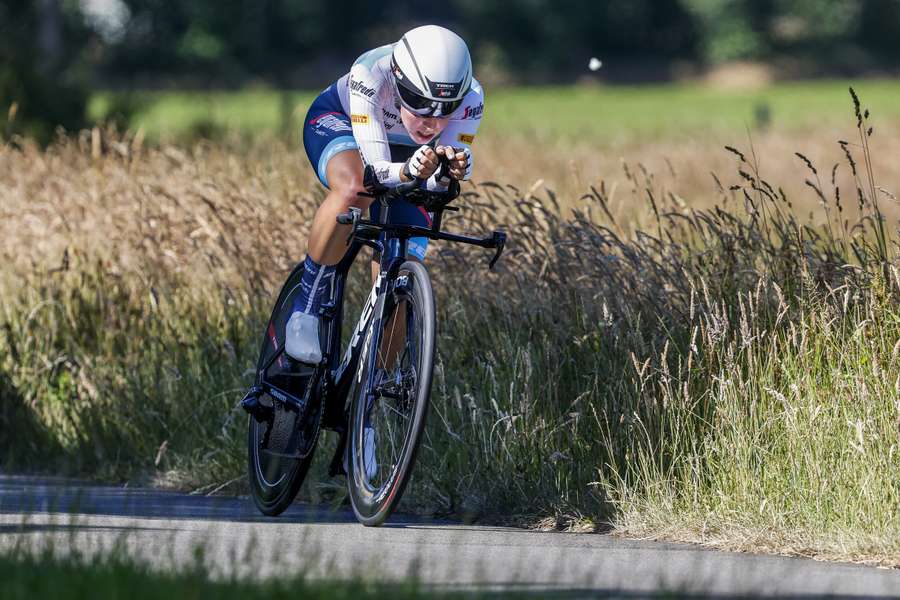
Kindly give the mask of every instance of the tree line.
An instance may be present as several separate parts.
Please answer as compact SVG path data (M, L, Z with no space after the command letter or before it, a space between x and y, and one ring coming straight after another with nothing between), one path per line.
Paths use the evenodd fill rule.
M282 87L320 86L342 73L353 58L366 49L397 39L407 28L424 23L439 23L454 29L468 41L476 62L476 72L495 80L516 83L567 82L585 73L588 58L598 55L607 66L598 75L611 80L665 79L675 73L674 65L708 65L737 60L766 61L797 75L846 74L892 69L900 55L900 0L446 0L440 3L415 0L190 0L0 0L0 108L16 102L21 124L28 121L74 125L79 113L83 119L84 90L88 87L227 87L259 82Z

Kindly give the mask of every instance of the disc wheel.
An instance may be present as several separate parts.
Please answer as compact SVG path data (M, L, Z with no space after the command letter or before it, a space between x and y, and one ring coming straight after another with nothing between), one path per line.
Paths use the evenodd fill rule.
M399 501L411 474L426 418L430 394L435 346L435 319L432 287L426 270L419 262L407 261L402 265L393 291L386 296L383 318L370 324L350 391L351 413L348 446L348 483L352 505L357 519L366 526L379 526L389 517Z
M278 516L293 502L306 476L312 461L320 427L321 404L303 413L264 393L259 400L262 406L261 419L250 415L248 433L248 470L251 493L255 504L262 513L269 516Z

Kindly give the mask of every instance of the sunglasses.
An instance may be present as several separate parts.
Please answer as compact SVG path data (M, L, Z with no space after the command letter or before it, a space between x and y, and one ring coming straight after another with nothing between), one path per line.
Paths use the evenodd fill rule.
M417 115L425 117L446 117L456 110L462 104L463 99L448 101L436 101L421 96L409 90L402 85L398 84L396 86L401 102L407 110Z

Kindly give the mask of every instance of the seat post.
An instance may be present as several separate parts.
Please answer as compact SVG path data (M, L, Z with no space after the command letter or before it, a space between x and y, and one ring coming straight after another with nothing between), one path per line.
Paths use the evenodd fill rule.
M436 232L440 230L442 220L443 208L440 208L434 212L434 215L432 219L432 225L431 229Z

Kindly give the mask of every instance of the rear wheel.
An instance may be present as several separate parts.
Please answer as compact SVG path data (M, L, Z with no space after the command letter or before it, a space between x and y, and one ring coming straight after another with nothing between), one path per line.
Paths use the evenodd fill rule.
M348 445L348 482L353 509L359 521L368 526L380 526L390 515L399 501L411 474L426 418L430 395L435 345L435 323L434 304L430 279L424 266L417 262L407 261L402 265L393 290L386 298L382 320L370 323L350 392L352 404Z
M306 476L313 458L319 432L321 404L308 411L300 411L264 393L259 400L261 408L257 416L249 416L248 445L248 470L251 494L256 505L262 513L271 516L278 516L292 503Z
M290 505L301 487L311 464L321 425L320 370L293 362L283 352L285 326L291 314L295 296L299 293L303 270L302 263L294 269L283 286L263 336L257 367L257 386L271 386L276 397L268 393L262 393L258 398L258 406L250 417L248 427L248 477L253 500L263 514L277 516ZM301 410L296 404L280 398L282 392L304 401L305 405Z

